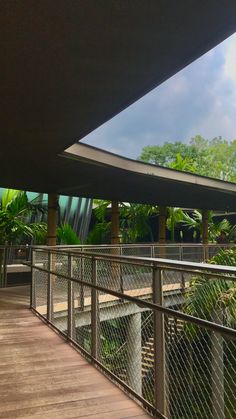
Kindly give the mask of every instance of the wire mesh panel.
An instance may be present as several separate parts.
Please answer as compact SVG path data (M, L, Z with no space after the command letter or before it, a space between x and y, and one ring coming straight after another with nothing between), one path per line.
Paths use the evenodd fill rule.
M192 245L183 245L182 248L182 260L186 261L195 262L202 262L205 258L205 254L204 247L201 245L194 246Z
M52 322L63 334L67 334L68 324L68 280L59 276L55 275L51 275L52 291Z
M236 357L236 348L235 341L228 339L224 339L220 334L195 326L189 322L182 322L182 324L177 324L174 333L170 326L176 319L165 316L166 366L166 385L167 407L168 417L172 419L180 419L197 418L210 419L235 418L236 400L236 383L235 379L236 375Z
M73 315L74 319L73 332L73 340L82 348L89 353L91 353L91 347L92 343L91 341L92 337L91 332L91 288L84 286L82 289L79 283L73 283L73 294L74 302Z
M180 260L181 258L180 248L177 244L177 246L170 246L166 245L158 246L160 245L155 245L154 248L154 253L153 257L158 258L162 258L176 260Z
M35 291L35 307L38 312L45 317L46 317L47 313L47 292L48 278L48 274L45 272L38 270L34 272L34 279L35 283L34 287Z
M150 404L154 405L155 401L154 400L154 390L155 386L154 381L154 359L155 355L154 348L154 320L153 311L148 310L142 313L142 395Z
M134 245L136 246L129 245L131 246L126 245L122 247L122 255L127 256L146 257L152 257L152 247L149 245Z

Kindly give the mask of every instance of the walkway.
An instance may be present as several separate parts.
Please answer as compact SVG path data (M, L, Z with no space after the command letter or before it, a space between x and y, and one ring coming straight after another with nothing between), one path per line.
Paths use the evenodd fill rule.
M29 300L26 296L29 287L15 287L15 288L0 289L0 418L39 418L83 418L106 419L127 418L141 419L150 418L141 408L91 365L76 351L38 318L27 308Z

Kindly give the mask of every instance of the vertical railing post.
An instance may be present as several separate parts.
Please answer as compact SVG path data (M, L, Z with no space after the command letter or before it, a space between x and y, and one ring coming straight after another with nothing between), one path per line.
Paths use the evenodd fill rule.
M69 339L73 339L75 334L75 324L74 305L74 283L72 280L68 279L68 337ZM73 276L73 262L72 255L68 253L68 275L71 279Z
M31 254L31 283L30 300L30 306L34 308L36 308L36 292L35 288L36 282L34 265L35 265L36 256L36 252L33 248Z
M99 357L99 324L99 308L98 293L97 289L96 289L92 287L91 292L91 326L92 344L91 353L93 357L93 358L98 359ZM93 256L92 259L92 285L97 285L97 261Z
M81 283L79 287L79 295L80 307L80 311L84 311L84 285ZM80 280L83 281L84 279L84 267L85 259L81 254L80 259L79 272Z
M155 405L158 411L165 415L166 413L166 399L165 360L165 342L164 319L164 315L159 311L155 310L154 313L154 369L155 401ZM159 267L154 264L153 269L153 302L161 306L163 305L163 278L162 271Z
M51 271L53 266L52 259L52 254L49 250L48 252L48 274L47 293L47 319L50 323L52 321L53 303L53 297L52 284L53 280L52 276L53 276L50 271Z
M123 293L124 291L124 286L123 273L122 264L121 262L119 266L120 282L120 292ZM119 255L122 256L123 254L123 250L121 246L119 248Z
M4 259L3 266L3 286L4 288L7 287L7 267L8 263L9 247L7 246L5 246L4 251L4 256L3 261Z
M151 247L151 258L155 258L155 248L152 244Z

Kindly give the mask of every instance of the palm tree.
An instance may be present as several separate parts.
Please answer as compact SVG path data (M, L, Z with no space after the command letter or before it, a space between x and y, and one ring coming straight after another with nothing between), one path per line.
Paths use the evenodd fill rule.
M62 224L57 228L57 237L59 240L60 244L73 245L77 245L81 244L80 240L76 233L70 225L66 223Z
M225 231L228 235L233 237L236 227L236 226L232 226L230 222L226 218L216 223L213 218L214 214L213 211L208 211L208 225L209 241L216 241L216 239L219 235L221 231ZM194 210L192 216L184 211L182 217L181 223L185 226L194 231L194 236L195 238L199 232L201 235L202 227L202 214L199 210Z
M47 228L45 223L34 223L28 222L30 215L35 214L40 210L42 210L42 206L39 205L36 200L29 202L27 195L25 191L21 191L9 189L6 189L2 195L0 206L0 244L16 244L26 239L30 240L34 238L39 238L46 235Z

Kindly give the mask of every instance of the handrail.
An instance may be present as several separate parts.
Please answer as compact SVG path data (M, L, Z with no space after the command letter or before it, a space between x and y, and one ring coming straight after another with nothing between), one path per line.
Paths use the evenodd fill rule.
M174 285L173 296L181 301L185 300L181 281L181 277L186 288L190 278L182 275L205 275L211 280L236 281L236 267L228 267L203 263L172 261L168 259L163 259L106 254L77 251L72 248L33 248L32 261L26 263L32 270L31 308L71 342L81 350L83 354L102 369L152 412L162 418L166 418L169 409L166 405L168 386L166 386L166 351L172 352L165 334L166 323L165 319L173 318L198 329L203 336L211 336L217 347L214 354L220 352L219 342L222 340L236 342L236 332L234 328L216 321L191 315L173 306L165 306L164 299L170 298L171 286ZM127 342L122 357L113 360L125 345L110 353L109 357L103 358L100 353L101 348L100 323L116 317L124 317ZM152 319L148 327L152 327L153 335L153 350L154 355L152 367L153 381L153 389L148 378L142 378L141 366L143 362L141 358L142 327L147 327L145 321L141 322L141 315L142 311L149 312ZM77 327L83 335L83 328L88 324L91 334L90 351L75 333ZM176 272L179 289L176 288L176 283L171 283L166 293L163 282L171 271ZM115 371L119 374L120 369L112 370L109 363L115 367L117 362L121 362L121 367L125 366L125 378L116 375ZM209 394L213 405L220 396L212 390ZM207 341L205 337L203 349L205 357L210 355L206 353ZM125 277L129 282L128 290L122 285ZM222 374L220 368L214 367L214 375ZM152 398L146 397L145 386L147 386ZM143 280L146 288L139 288ZM172 354L168 362L174 362ZM227 350L233 351L232 344ZM85 290L90 292L84 295Z

